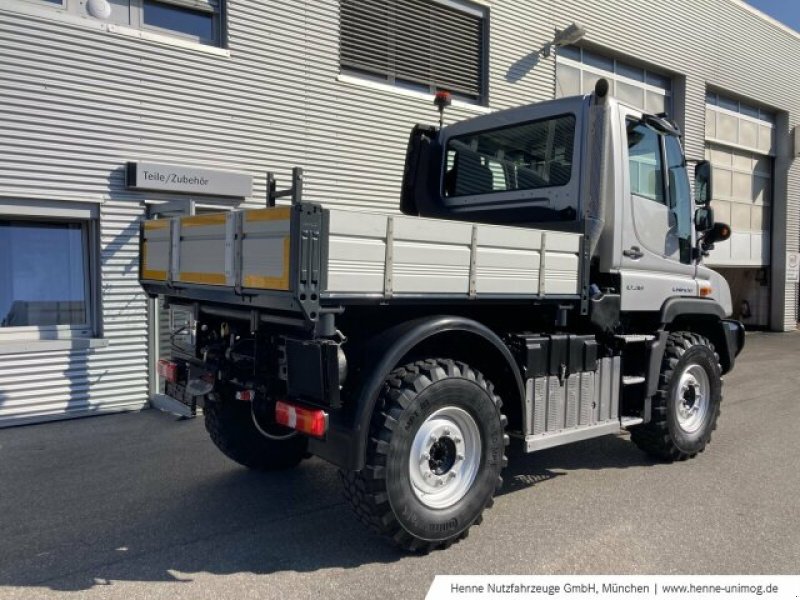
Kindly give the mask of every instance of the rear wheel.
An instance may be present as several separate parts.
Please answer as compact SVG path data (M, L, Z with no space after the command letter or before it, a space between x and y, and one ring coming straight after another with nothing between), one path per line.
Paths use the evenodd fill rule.
M465 364L443 359L430 359L413 363L397 369L387 379L373 414L365 468L359 472L341 472L346 496L362 522L404 549L423 552L446 547L466 536L469 528L482 520L482 511L492 505L494 493L502 484L500 473L506 462L504 451L509 439L504 432L507 421L501 410L502 402L483 375Z
M234 401L223 401L219 402L206 402L204 407L205 425L213 442L227 457L248 468L259 470L280 470L294 467L306 456L307 438L292 431L269 422L255 410L256 406L252 402Z
M702 452L710 441L720 412L722 382L719 358L709 340L701 335L690 332L674 332L669 335L662 365L658 391L653 399L651 423L631 429L631 439L640 449L656 457L668 460L686 460Z

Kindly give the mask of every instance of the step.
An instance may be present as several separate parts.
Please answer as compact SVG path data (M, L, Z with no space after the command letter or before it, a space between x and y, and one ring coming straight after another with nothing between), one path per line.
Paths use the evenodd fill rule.
M622 417L620 420L620 425L622 428L626 428L641 424L644 422L644 419L640 417Z
M615 338L626 343L641 343L651 341L657 337L655 335L645 334L623 334L621 335L614 335Z
M632 375L624 375L622 378L623 385L635 385L645 383L646 379L644 376Z

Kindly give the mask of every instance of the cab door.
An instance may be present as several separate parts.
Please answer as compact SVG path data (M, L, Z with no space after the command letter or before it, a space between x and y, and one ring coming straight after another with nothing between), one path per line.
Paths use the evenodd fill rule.
M627 173L623 185L623 210L622 255L620 262L623 310L640 311L657 311L669 296L697 296L696 266L692 256L693 241L692 202L685 163L679 140L676 136L662 133L641 121L641 113L621 107L621 115L623 164Z

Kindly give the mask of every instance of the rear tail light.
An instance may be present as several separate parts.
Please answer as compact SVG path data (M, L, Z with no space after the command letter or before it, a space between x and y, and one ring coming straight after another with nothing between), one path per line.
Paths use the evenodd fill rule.
M178 378L178 364L165 359L159 359L157 366L158 375L171 383L175 383Z
M276 402L275 415L276 422L281 425L291 428L314 437L323 437L327 431L328 425L328 416L325 411L317 409L308 409L296 406L282 401Z
M252 402L255 396L255 392L252 390L241 390L236 392L235 396L236 400L243 401Z

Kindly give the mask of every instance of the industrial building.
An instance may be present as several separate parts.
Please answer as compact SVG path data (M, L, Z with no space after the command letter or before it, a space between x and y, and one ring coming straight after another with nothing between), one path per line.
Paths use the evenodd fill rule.
M706 260L731 281L735 312L749 327L784 331L796 329L798 317L797 253L800 247L800 85L800 34L736 0L0 0L0 422L0 426L144 407L159 390L153 367L164 347L164 311L137 285L139 221L143 216L264 205L268 171L287 184L293 166L305 169L305 199L357 210L396 211L408 132L415 123L437 122L432 100L437 89L451 91L455 100L444 117L449 122L503 108L590 91L599 77L608 78L614 96L648 112L666 112L681 126L687 159L713 161L716 219L730 223L735 233Z

